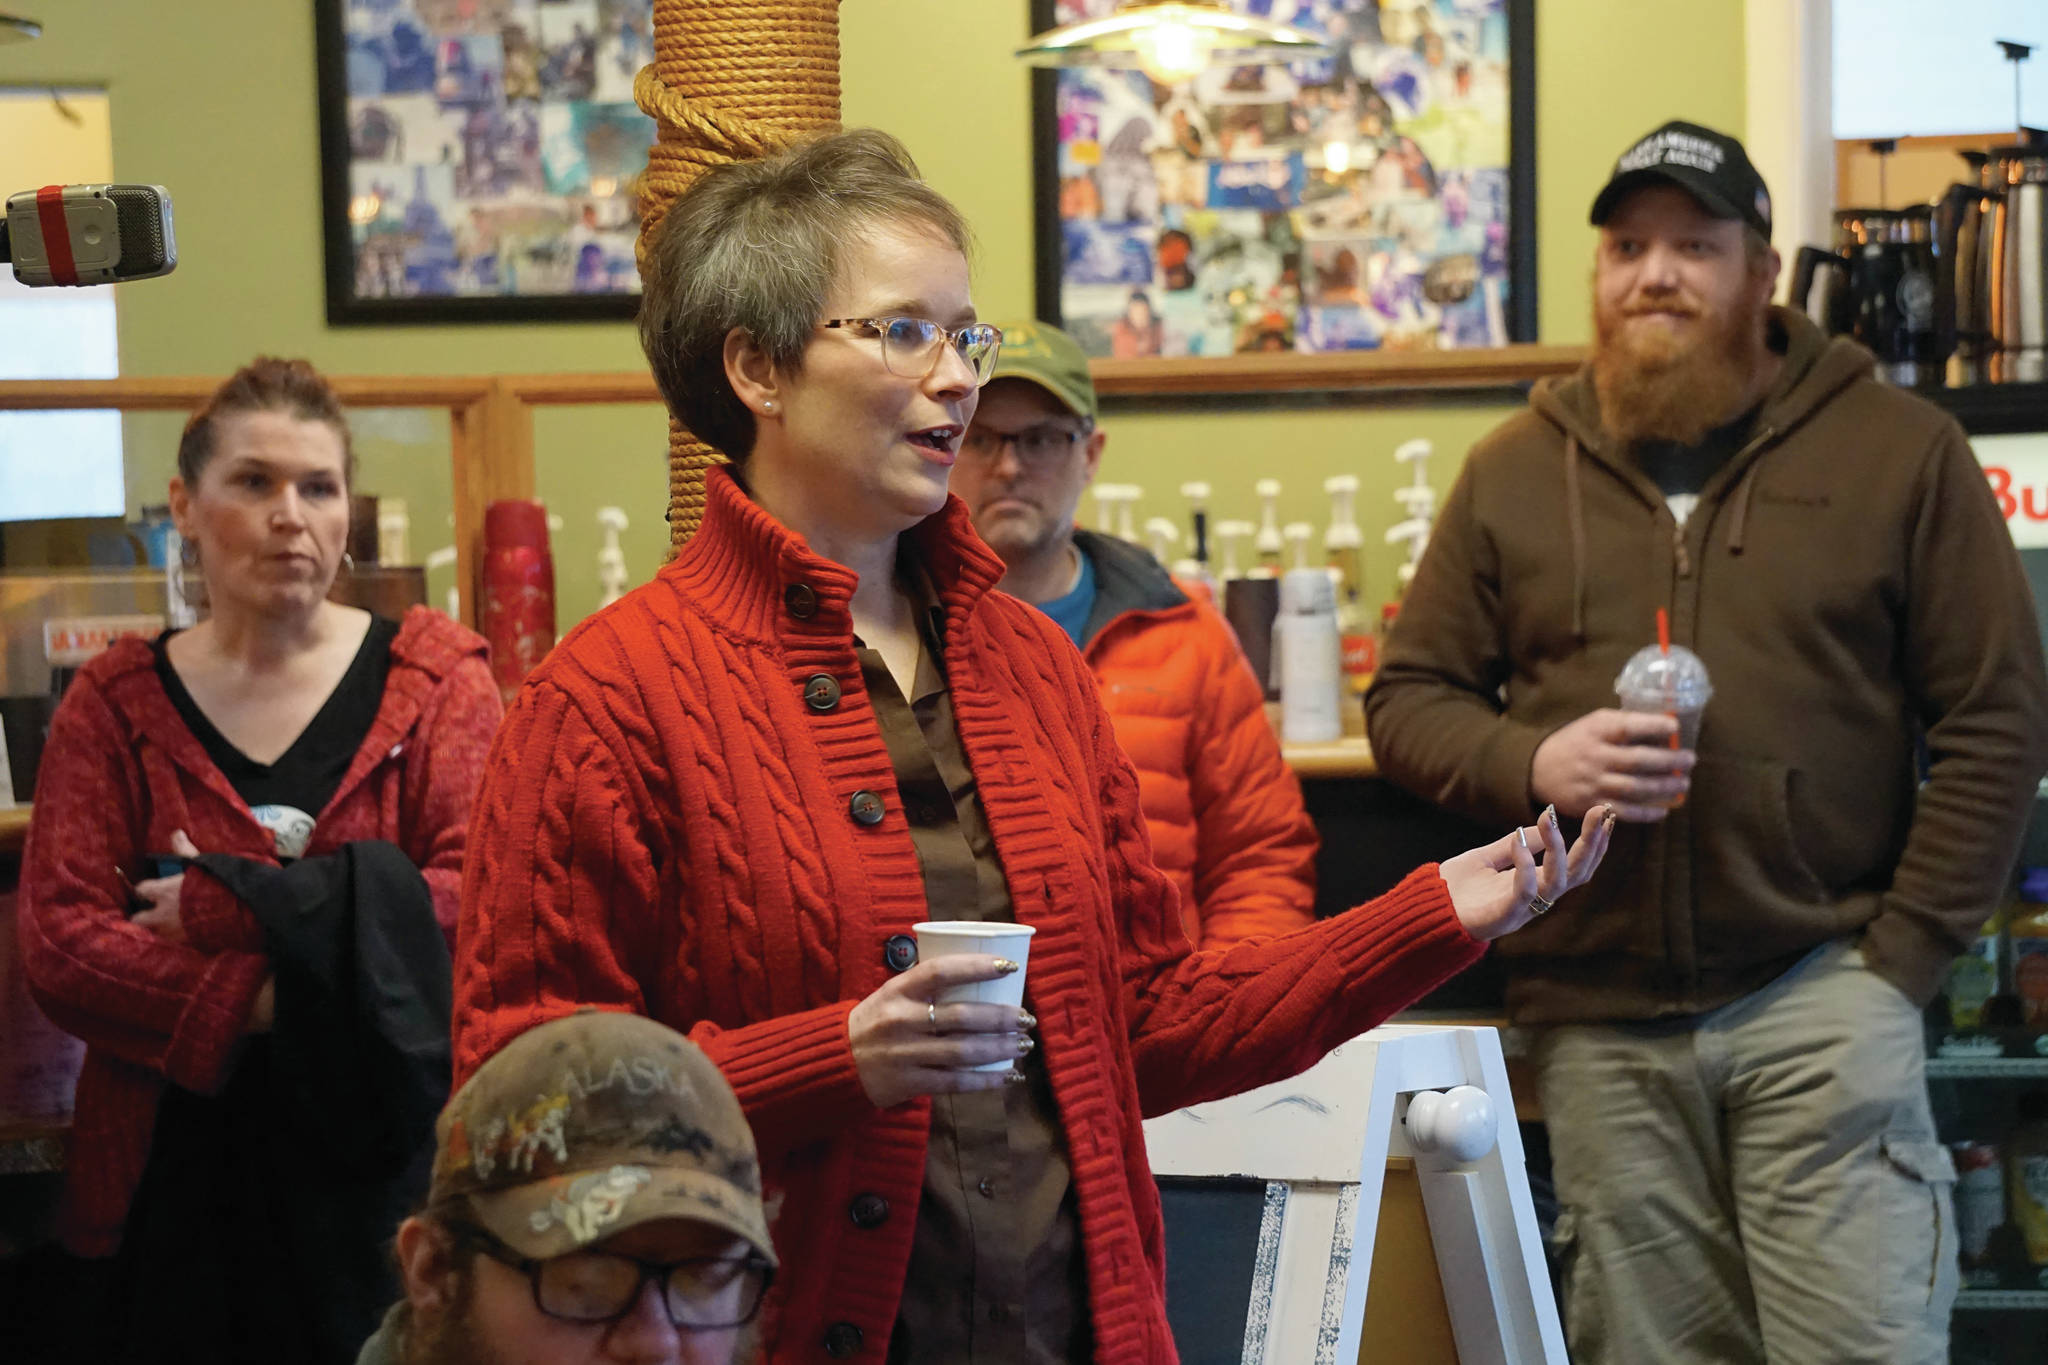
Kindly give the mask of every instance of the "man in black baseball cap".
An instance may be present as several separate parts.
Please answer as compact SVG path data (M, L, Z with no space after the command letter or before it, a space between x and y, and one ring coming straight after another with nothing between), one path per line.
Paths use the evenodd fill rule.
M1470 818L1508 823L1549 806L1569 822L1607 804L1621 820L1609 861L1586 892L1502 944L1508 1018L1523 1031L1552 1156L1569 1354L1575 1365L1946 1365L1957 1273L1952 1164L1929 1109L1922 1012L2000 898L2048 759L2048 679L2022 570L1984 476L1958 423L1919 396L1878 382L1871 353L1770 299L1777 272L1768 193L1738 141L1693 123L1668 123L1626 149L1593 206L1592 355L1577 374L1537 383L1527 407L1473 447L1437 521L1366 700L1370 745L1381 776ZM1712 677L1700 725L1616 707L1615 673L1657 634L1659 616Z
M1595 256L1593 380L1605 433L1633 451L1667 493L1695 494L1716 465L1742 443L1745 421L1779 374L1779 355L1766 343L1768 310L1780 263L1770 244L1770 194L1738 140L1697 124L1673 120L1636 141L1619 157L1589 216L1601 235Z
M1767 242L1771 235L1771 202L1768 189L1738 140L1700 125L1674 119L1636 142L1617 161L1609 181L1593 202L1590 219L1593 226L1604 226L1622 201L1635 189L1658 182L1674 184L1687 191L1715 218L1741 220Z

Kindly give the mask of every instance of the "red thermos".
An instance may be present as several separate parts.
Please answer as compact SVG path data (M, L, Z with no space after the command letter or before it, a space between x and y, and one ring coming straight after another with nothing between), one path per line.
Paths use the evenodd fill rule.
M479 621L491 649L491 667L505 703L509 704L525 675L541 661L556 639L554 579L545 509L538 501L498 500L487 507Z

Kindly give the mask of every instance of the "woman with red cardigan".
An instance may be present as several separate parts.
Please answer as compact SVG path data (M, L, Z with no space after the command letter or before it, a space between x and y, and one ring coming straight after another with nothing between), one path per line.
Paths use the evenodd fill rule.
M118 642L82 669L57 708L37 785L20 886L20 944L28 982L50 1018L88 1043L70 1137L59 1233L72 1252L116 1261L94 1277L109 1284L95 1320L69 1324L67 1360L96 1358L77 1338L106 1334L110 1359L350 1361L396 1289L382 1243L426 1182L402 1143L425 1138L446 1084L448 957L471 803L500 708L480 638L438 613L416 608L396 622L326 600L345 557L352 458L344 415L330 387L306 362L262 359L231 377L185 428L170 494L191 581L203 578L210 616L190 629ZM328 1060L338 1048L365 1061L411 1051L352 1096ZM381 1017L377 1031L354 1034L356 981ZM394 1132L380 1120L403 1109L416 1132Z
M974 317L963 221L886 135L863 130L712 171L676 202L648 245L640 329L657 381L675 414L734 461L710 474L701 528L656 579L573 631L523 686L495 745L475 815L456 956L458 1078L525 1027L586 1005L641 1011L692 1035L732 1080L757 1134L784 1267L760 1328L766 1361L1169 1362L1159 1214L1140 1119L1296 1073L1480 957L1484 945L1591 875L1607 843L1598 812L1569 854L1553 820L1414 874L1382 899L1295 933L1197 955L1183 937L1174 887L1152 864L1135 785L1082 659L1049 618L991 588L1004 573L946 484L1001 336ZM1024 1008L938 1002L946 988L1015 970L992 956L916 962L912 925L927 919L1012 919L1034 927Z

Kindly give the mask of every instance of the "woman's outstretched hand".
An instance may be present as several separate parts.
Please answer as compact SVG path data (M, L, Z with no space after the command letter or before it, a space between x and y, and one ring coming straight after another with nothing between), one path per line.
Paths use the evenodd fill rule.
M854 1007L848 1019L849 1039L862 1085L877 1108L890 1108L921 1096L995 1089L1012 1079L1014 1064L1036 1045L1028 1032L1037 1022L1028 1012L1014 1006L978 1003L934 1003L950 988L997 979L1019 969L1017 965L987 954L959 954L921 963L884 984ZM980 1072L971 1068L998 1062L1006 1064L1000 1069Z
M1585 883L1599 866L1607 850L1617 815L1610 805L1598 805L1588 811L1576 843L1567 851L1554 808L1545 809L1533 827L1521 827L1493 843L1462 853L1438 866L1462 926L1476 939L1487 941L1511 932L1544 913L1567 892Z

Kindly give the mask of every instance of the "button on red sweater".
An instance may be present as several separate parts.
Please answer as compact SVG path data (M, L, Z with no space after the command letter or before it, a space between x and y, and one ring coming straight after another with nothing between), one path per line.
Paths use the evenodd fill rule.
M878 1111L862 1091L847 1036L849 1010L886 980L885 941L947 908L926 905L917 859L851 640L852 572L814 554L716 470L701 531L654 581L573 631L529 679L500 730L473 819L456 959L456 1080L522 1029L587 1003L641 1011L692 1034L734 1083L759 1141L783 1265L762 1330L767 1361L883 1360L904 1281L925 1164L928 1101ZM1175 1360L1164 1312L1161 1213L1144 1151L1141 1117L1240 1091L1300 1070L1478 958L1432 865L1358 910L1282 937L1196 955L1183 937L1175 888L1153 865L1135 785L1082 659L1049 618L991 588L1003 571L954 500L910 534L945 601L945 658L961 742L973 767L1020 921L1036 927L1026 983L1072 1162L1099 1362L1124 1365ZM841 688L836 707L813 711L803 693L823 673ZM857 792L880 798L881 821L864 825L850 813ZM888 1215L854 1221L850 1205L879 1195Z
M226 1082L254 999L270 970L255 917L218 882L202 873L187 874L179 893L187 944L172 943L127 920L128 879L143 876L142 858L170 851L172 831L183 829L199 849L275 863L274 844L178 714L162 686L148 644L125 639L81 669L56 713L40 770L21 878L19 916L22 962L35 997L53 1021L89 1045L74 1104L59 1234L71 1249L87 1256L112 1254L146 1161L165 1082L212 1094ZM420 867L444 929L452 930L471 800L500 710L481 638L437 612L415 607L401 622L378 714L335 794L318 817L307 856L330 853L354 839L395 842Z

